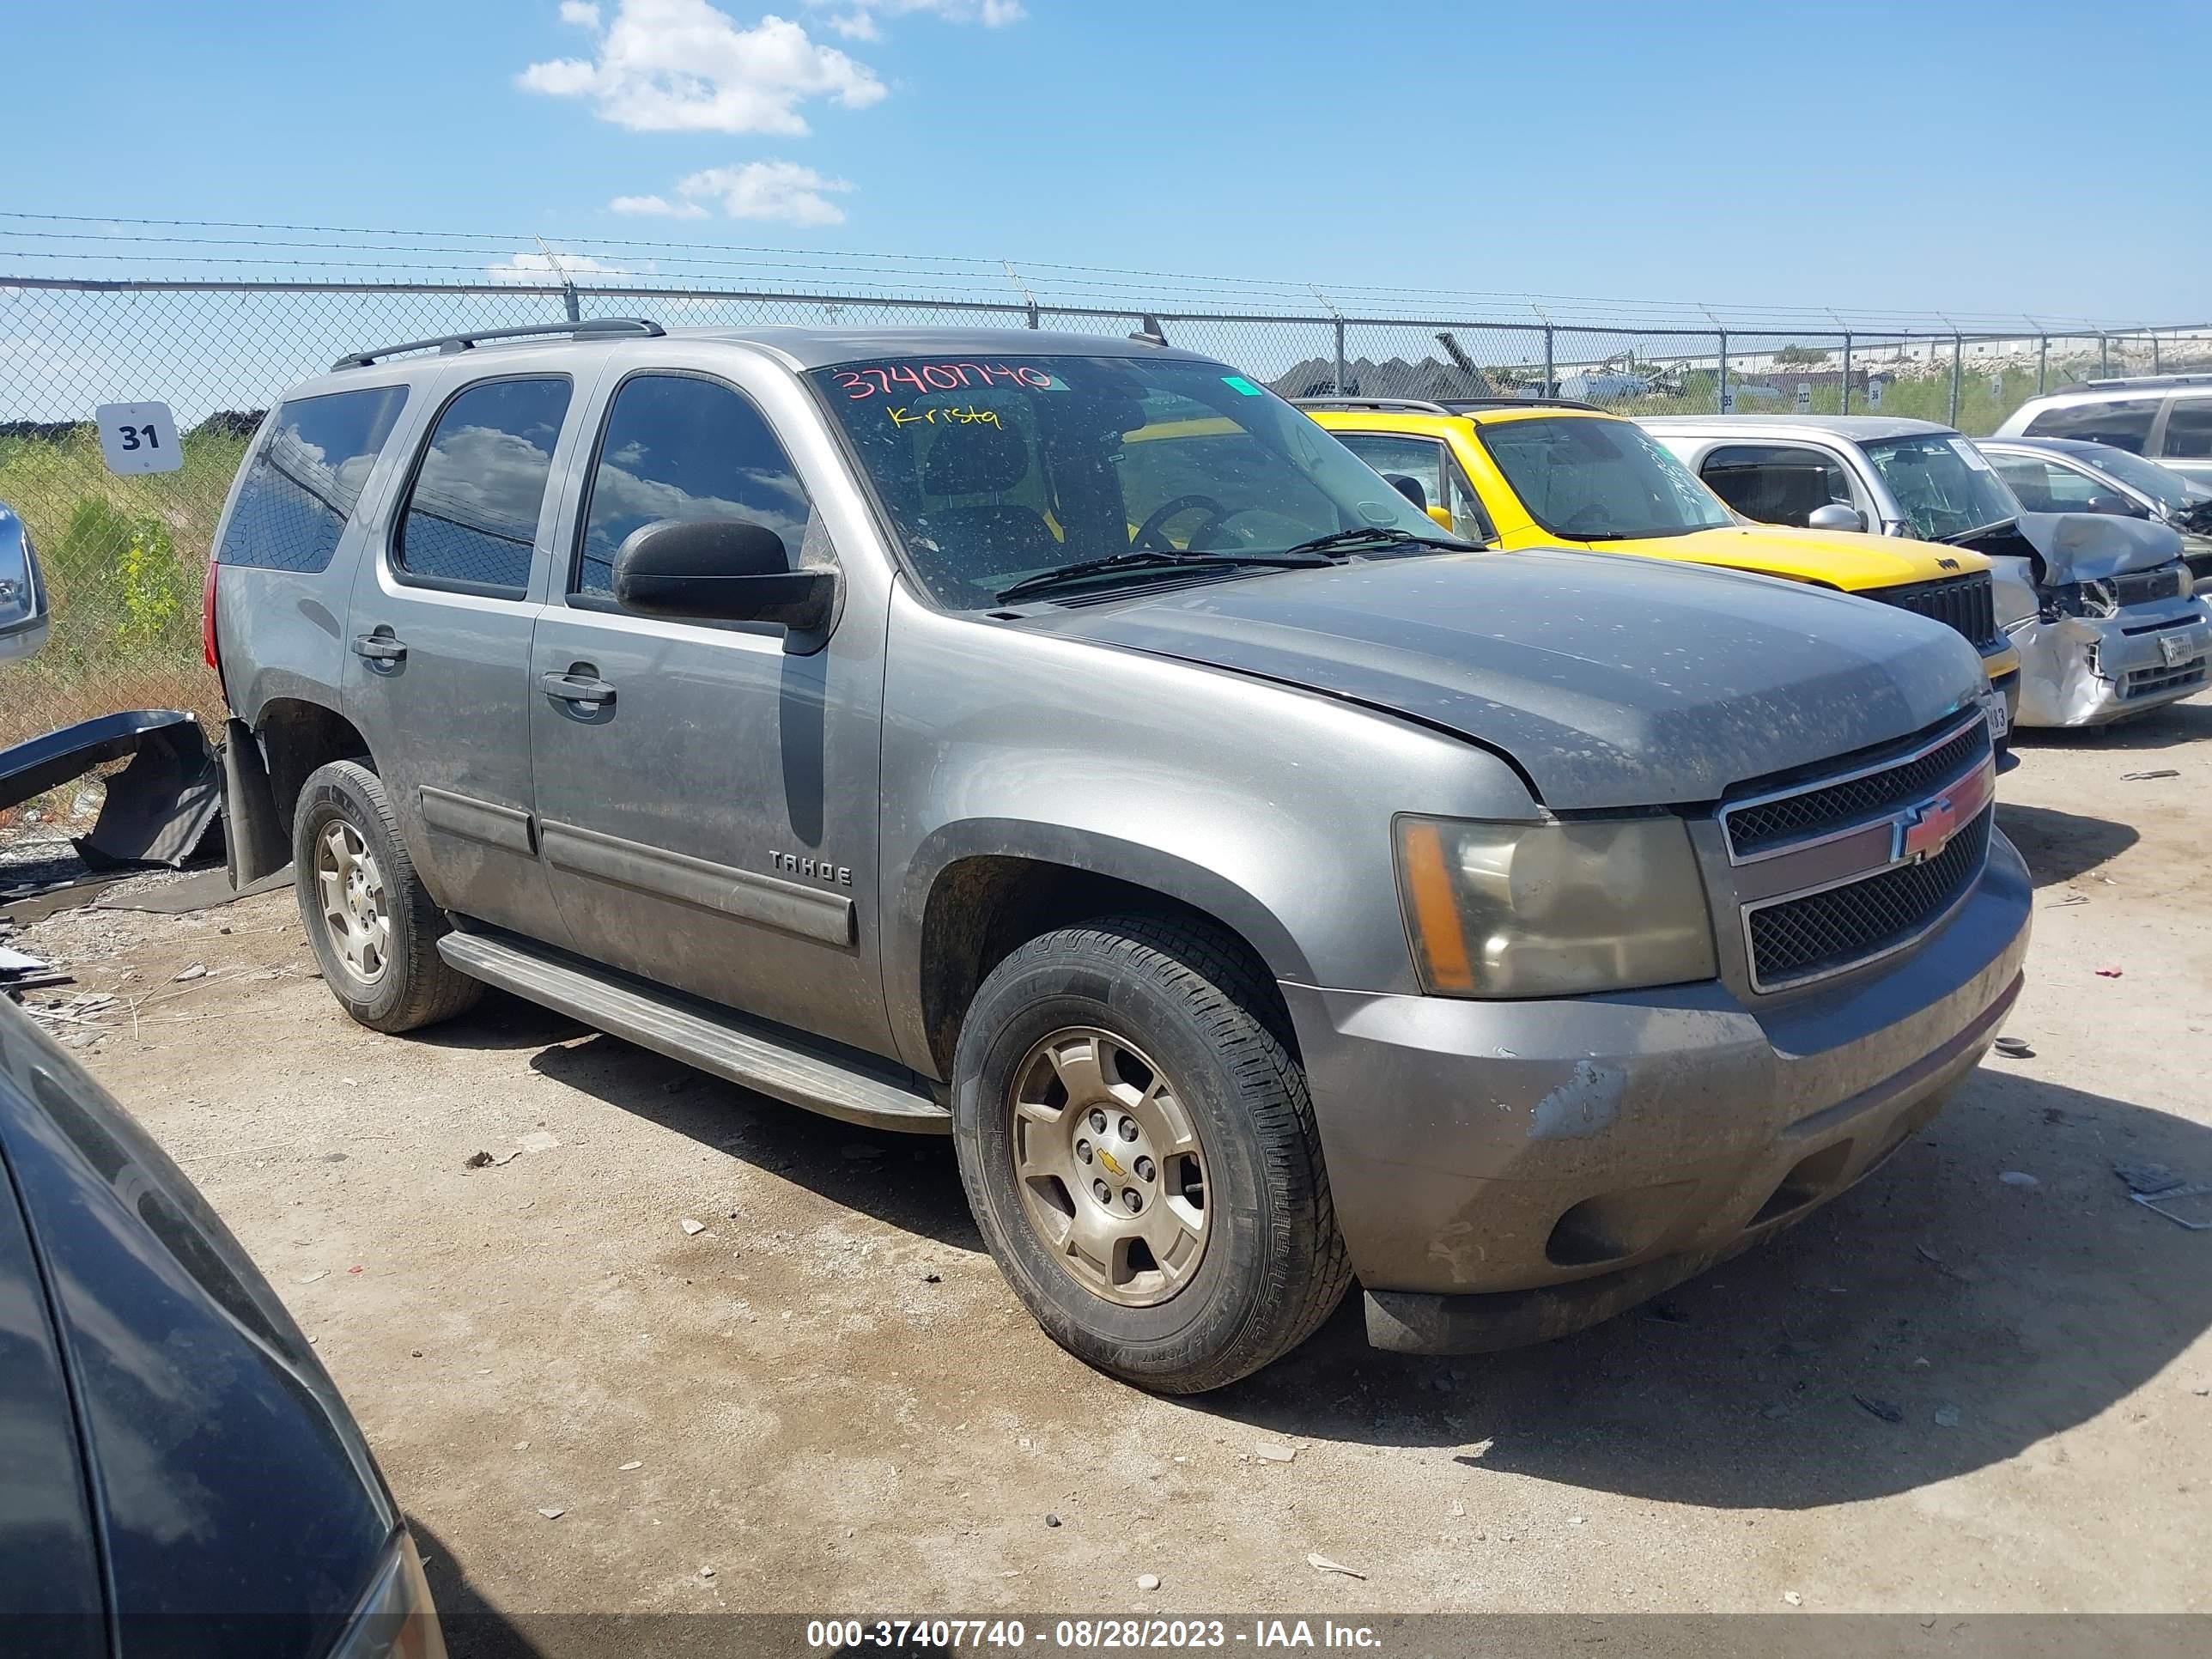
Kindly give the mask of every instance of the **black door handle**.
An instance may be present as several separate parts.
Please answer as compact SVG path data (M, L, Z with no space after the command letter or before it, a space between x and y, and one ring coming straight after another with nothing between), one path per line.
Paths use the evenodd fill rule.
M387 633L357 635L351 640L350 647L354 653L369 661L397 664L404 660L407 653L405 646Z
M616 688L605 681L581 674L547 672L540 676L540 687L548 696L559 700L577 703L605 704L612 702L616 696Z

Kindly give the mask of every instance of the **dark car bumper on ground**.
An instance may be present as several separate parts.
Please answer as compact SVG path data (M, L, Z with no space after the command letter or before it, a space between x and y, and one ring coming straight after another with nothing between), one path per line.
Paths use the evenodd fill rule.
M1561 1335L1601 1320L1698 1272L1846 1189L1929 1120L1992 1041L2021 988L2033 896L2029 874L2008 842L1994 836L1985 875L1954 916L1900 960L1820 990L1752 1009L1718 983L1570 1001L1508 1002L1376 995L1284 985L1315 1098L1339 1222L1366 1293L1370 1338L1382 1347L1427 1353L1494 1350Z

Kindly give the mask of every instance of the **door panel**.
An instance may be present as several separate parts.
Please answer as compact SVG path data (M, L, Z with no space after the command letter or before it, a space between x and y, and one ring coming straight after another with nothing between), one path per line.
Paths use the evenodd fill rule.
M549 881L537 857L532 823L529 662L541 544L549 538L556 507L549 483L562 475L574 396L566 377L538 376L471 383L445 403L373 556L363 560L349 617L343 708L371 746L398 828L430 894L442 907L557 944L566 943Z
M834 563L830 538L784 449L751 402L732 386L705 376L647 372L615 387L597 449L568 592L540 612L532 655L532 739L542 854L574 946L592 959L878 1054L891 1052L872 931L854 896L874 869L881 665L875 630L845 627L810 655L788 651L781 629L674 623L623 613L610 594L614 550L641 524L672 518L745 517L776 528L798 563Z

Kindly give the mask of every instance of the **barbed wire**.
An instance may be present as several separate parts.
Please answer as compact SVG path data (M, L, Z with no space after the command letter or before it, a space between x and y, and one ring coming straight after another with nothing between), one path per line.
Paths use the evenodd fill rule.
M1752 333L1952 333L1957 331L2090 334L2174 325L2130 319L1626 299L1622 297L1250 277L944 254L707 244L636 237L573 236L261 222L74 215L0 210L0 257L16 260L204 270L455 276L546 275L580 284L638 279L748 278L824 288L839 284L921 300L915 283L937 284L940 295L1002 298L1016 289L1074 308L1091 299L1114 311L1197 306L1312 312L1423 312L1486 323L1632 331L1685 325Z

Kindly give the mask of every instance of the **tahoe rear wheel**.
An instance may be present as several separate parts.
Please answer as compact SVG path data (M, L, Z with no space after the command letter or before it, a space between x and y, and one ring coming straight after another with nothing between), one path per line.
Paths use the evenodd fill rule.
M424 891L392 823L380 779L361 762L345 761L324 765L307 778L296 808L293 846L295 884L303 923L328 988L353 1019L376 1030L395 1034L458 1015L479 1000L483 985L453 969L438 952L435 943L449 928L443 913Z
M1171 1394L1204 1391L1248 1376L1303 1341L1334 1309L1350 1280L1302 1071L1276 1029L1272 988L1233 940L1200 925L1121 916L1046 934L1014 951L983 982L963 1024L955 1059L954 1127L963 1183L988 1245L1014 1289L1048 1334L1088 1364L1141 1386Z

